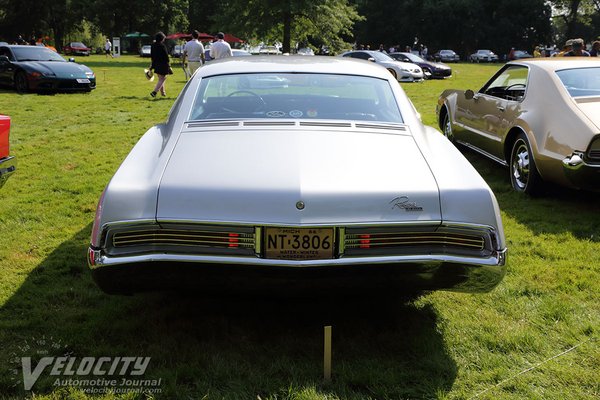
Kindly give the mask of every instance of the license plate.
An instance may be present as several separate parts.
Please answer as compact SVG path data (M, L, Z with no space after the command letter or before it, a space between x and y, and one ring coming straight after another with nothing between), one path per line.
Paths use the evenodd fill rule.
M90 83L90 80L88 79L77 79L77 82L82 84L86 84Z
M299 260L329 259L333 258L334 240L334 228L282 228L278 227L274 228L269 227L265 229L265 235L264 239L265 247L265 258L272 259Z

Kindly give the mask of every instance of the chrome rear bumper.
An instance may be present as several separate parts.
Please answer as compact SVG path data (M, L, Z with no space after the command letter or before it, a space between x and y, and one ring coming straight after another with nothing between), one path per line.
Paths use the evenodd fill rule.
M343 257L335 259L298 261L286 260L273 260L255 257L238 257L168 254L163 253L113 257L105 254L100 250L90 248L88 254L88 264L96 281L103 290L110 293L196 286L209 283L212 273L225 274L228 281L239 275L249 274L254 277L244 285L252 284L273 274L277 274L278 279L288 282L303 280L311 282L309 286L315 283L312 277L318 276L317 280L328 279L331 285L335 285L339 278L356 278L358 287L367 279L384 274L388 278L382 279L383 285L387 281L402 285L414 290L448 290L464 292L485 292L494 288L503 278L506 268L506 249L495 252L491 256L483 258L441 255L396 256L376 257Z
M16 168L16 160L14 156L10 156L0 160L0 186L1 188L9 177L11 175L15 172Z

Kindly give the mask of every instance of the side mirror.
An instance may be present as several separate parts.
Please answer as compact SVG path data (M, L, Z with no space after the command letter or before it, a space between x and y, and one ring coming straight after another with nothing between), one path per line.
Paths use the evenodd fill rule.
M71 57L67 60L70 62L75 62L75 59L72 57Z
M469 100L473 99L474 98L474 94L473 90L467 89L464 94L466 99Z
M375 62L375 58L371 57L370 58L369 56L368 61Z
M9 58L7 56L3 55L1 56L0 57L0 63L7 63L9 62Z

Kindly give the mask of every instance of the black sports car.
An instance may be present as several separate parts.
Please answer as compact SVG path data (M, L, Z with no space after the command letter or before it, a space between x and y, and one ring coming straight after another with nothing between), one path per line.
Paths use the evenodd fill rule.
M413 63L419 65L422 69L426 79L435 78L439 78L441 79L452 76L452 69L448 66L442 63L428 61L417 55L407 52L395 52L388 55L396 60L409 63Z
M45 47L20 45L0 46L0 85L13 87L20 93L31 91L90 91L96 87L96 78L94 72L86 66L72 61L67 61L57 53Z

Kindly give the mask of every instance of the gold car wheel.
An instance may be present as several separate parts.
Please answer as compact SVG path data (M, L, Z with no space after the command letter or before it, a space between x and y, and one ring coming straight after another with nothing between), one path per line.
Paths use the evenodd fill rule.
M511 157L510 171L511 173L511 182L514 189L520 192L524 192L529 194L533 194L538 191L541 179L537 170L530 148L528 141L525 134L521 133L518 137L513 146Z

